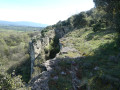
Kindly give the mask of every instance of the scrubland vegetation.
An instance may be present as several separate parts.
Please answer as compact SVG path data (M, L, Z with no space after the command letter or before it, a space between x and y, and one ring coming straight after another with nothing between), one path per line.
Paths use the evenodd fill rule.
M69 31L62 37L63 39L61 42L64 48L65 47L70 47L75 48L78 52L68 52L60 56L63 60L59 65L60 70L55 70L54 74L51 77L49 84L51 90L61 90L73 90L73 87L71 87L71 83L72 77L69 72L72 71L72 66L79 68L76 70L76 74L79 82L80 79L80 81L78 86L78 90L119 90L120 88L120 82L119 84L120 78L120 71L119 73L120 65L120 51L119 53L120 46L119 48L120 42L119 44L120 39L119 35L120 29L120 22L119 24L120 19L119 17L120 13L119 6L120 8L120 3L119 1L107 0L94 0L96 7L88 11L79 13L79 14L74 15L71 17L64 21L60 21L56 24L48 27L46 28L59 28L57 29L64 28L69 28ZM74 57L79 55L77 54L79 53L80 55L79 60L75 60ZM61 72L67 73L65 75L61 75L60 71ZM57 77L58 79L56 80L52 79L53 77ZM74 62L74 65L69 63L70 61ZM64 57L68 56L67 62Z
M95 8L91 9L91 10L74 15L67 19L68 20L60 21L54 25L46 27L41 33L44 38L46 33L50 30L55 29L64 30L68 29L69 30L64 33L63 37L59 38L62 45L62 47L68 47L73 48L77 51L71 52L73 51L62 54L59 53L59 57L61 61L57 64L57 68L55 68L53 73L50 76L49 82L48 82L50 90L74 90L73 79L77 79L75 83L77 83L77 87L75 87L79 90L120 90L120 35L120 1L116 0L93 0L95 4ZM30 74L30 65L29 67L30 60L28 47L28 43L33 35L27 32L23 32L7 31L1 30L0 37L0 71L1 69L0 76L0 89L12 89L21 88L25 87L23 82L28 82L29 80ZM49 52L49 54L47 58L48 59L54 58L59 51L59 42L58 38L55 37L45 49L45 54ZM39 62L41 65L40 58L41 57L37 58L35 64L37 66ZM43 71L41 69L36 67L36 71L40 71L36 74L38 74ZM76 76L76 78L72 77L74 73ZM73 74L71 74L72 71Z
M23 87L25 87L25 83L29 83L28 82L30 79L30 64L29 47L29 40L30 42L32 35L33 37L33 33L31 32L18 31L14 30L10 30L0 29L0 89L10 90L13 89L17 89Z

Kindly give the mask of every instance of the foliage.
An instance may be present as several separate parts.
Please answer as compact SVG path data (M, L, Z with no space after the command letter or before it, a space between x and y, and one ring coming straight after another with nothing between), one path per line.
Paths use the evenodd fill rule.
M111 22L111 26L116 28L117 31L120 32L120 28L119 24L120 18L119 19L120 11L120 1L118 0L94 0L96 7L102 9L106 12L106 17L107 15L106 20L109 22Z
M104 27L105 29L105 24L99 21L100 22L98 22L95 24L93 24L93 30L94 32L101 31Z
M120 13L117 13L116 16L115 21L116 25L116 29L120 34Z
M49 29L45 29L41 31L41 35L44 37L45 37L45 33L49 31Z
M27 32L36 31L40 31L44 28L40 27L36 27L24 26L14 26L4 25L0 25L0 30L6 31L4 30L8 31L15 30L13 31L20 32Z
M7 87L8 90L9 88L13 90L14 89L21 88L22 86L19 86L18 83L21 83L19 84L23 85L23 82L28 82L30 78L30 64L29 49L28 51L29 47L29 44L30 38L28 34L29 34L31 33L23 32L25 33L21 32L17 32L13 30L5 31L7 30L2 30L0 34L0 63L0 72L1 70L2 74L0 74L1 76L1 80L2 78L4 82L1 84L0 84L3 89ZM13 71L15 72L14 76L12 76ZM6 78L5 80L3 79Z
M120 82L119 84L120 76L120 71L119 73L120 66L119 43L120 37L118 33L119 31L120 33L120 1L116 0L94 0L95 4L96 7L88 11L77 14L72 16L66 20L62 21L60 21L56 24L51 26L50 28L57 30L62 30L68 28L69 28L69 30L64 36L63 41L60 42L64 48L69 46L76 49L80 55L81 55L80 60L76 61L78 65L78 71L80 70L82 71L78 72L78 76L83 76L80 78L81 80L80 90L86 90L86 88L88 88L92 90L102 90L100 89L106 90L110 90L108 89L115 90L119 90L120 88ZM63 76L59 76L59 71L55 71L56 74L54 75L53 76L58 75L58 79L55 81L51 75L51 77L52 77L49 82L49 85L53 90L57 88L58 89L66 89L63 87L69 87L71 81L69 82L70 79L69 76L64 78ZM69 65L66 63L61 63L60 65L62 70L70 70L71 65ZM66 56L70 58L76 56L76 53L67 52L67 55L63 55L65 58ZM52 43L50 47L51 51L53 48L53 44ZM65 83L65 86L59 83L59 82L64 83ZM115 29L116 30L118 31L116 33ZM49 50L48 47L47 50ZM69 78L68 80L66 79Z
M53 40L53 44L52 42L51 45L53 48L51 48L49 57L52 58L54 58L55 57L58 52L59 54L60 49L59 42L59 38L58 38L55 36Z
M86 19L87 15L85 12L81 12L81 13L75 16L73 23L74 27L80 28L81 27L85 27L88 23Z
M82 76L81 81L80 89L87 90L83 87L88 87L92 90L101 90L101 88L104 90L110 90L108 89L115 90L119 90L119 84L120 86L119 79L120 73L119 71L120 67L119 59L120 61L119 52L118 36L117 32L109 28L108 28L105 30L97 32L93 32L92 29L93 28L81 28L83 29L78 29L68 33L68 34L65 35L65 37L64 41L62 41L63 46L66 47L67 45L71 45L73 47L71 48L76 48L82 56L83 58L80 57L80 61L76 61L76 63L78 63L79 68L77 69L83 71L80 73L81 72L76 73L79 75L77 76ZM64 64L65 63L61 64L61 67L66 67L64 68L69 69L72 66L68 66L66 63ZM72 54L68 54L69 55L68 57L72 56L70 55ZM63 71L65 69L63 68L62 68ZM86 78L85 80L83 79Z
M79 29L85 27L89 27L89 26L94 28L95 32L97 29L97 31L102 30L99 28L103 28L104 25L104 29L107 25L107 24L111 23L109 20L109 23L106 17L109 17L105 14L107 13L102 9L94 8L88 11L79 13L74 15L70 17L66 20L62 21L60 21L54 25L50 26L50 28L55 29L60 29L58 30L62 29L60 30L67 28L69 29L69 31L76 29ZM46 29L48 29L47 27Z
M12 76L5 73L3 74L5 75L0 74L0 89L5 90L11 90L18 89L22 87L22 88L25 87L23 83L22 84L21 76L19 75L15 77L10 77Z
M59 43L59 38L56 37L56 36L52 39L54 40L51 40L50 44L47 46L46 46L44 50L45 50L46 56L47 59L51 59L54 58L59 51L60 50Z

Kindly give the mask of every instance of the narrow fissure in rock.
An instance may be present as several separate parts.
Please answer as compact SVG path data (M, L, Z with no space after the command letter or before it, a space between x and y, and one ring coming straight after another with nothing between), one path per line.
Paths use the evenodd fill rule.
M56 54L60 52L59 39L59 38L55 36L53 40L52 49L51 48L50 53L48 59L52 59L56 57Z

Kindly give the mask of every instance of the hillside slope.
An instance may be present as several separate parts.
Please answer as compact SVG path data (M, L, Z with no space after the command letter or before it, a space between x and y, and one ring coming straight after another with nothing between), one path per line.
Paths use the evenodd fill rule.
M2 62L0 68L2 72L2 64L5 67L10 60L14 62L20 61L22 59L24 60L24 62L14 66L10 61L10 66L5 70L3 74L0 72L0 80L4 80L4 83L0 82L0 89L6 89L7 87L11 89L26 90L83 90L120 90L120 70L119 72L120 66L120 24L119 22L120 18L118 17L120 14L119 10L120 1L118 4L112 0L108 1L109 0L95 0L96 8L91 9L91 10L74 15L63 21L60 21L54 25L46 27L45 29L39 32L35 32L29 33L25 31L25 35L21 36L22 38L19 37L24 32L20 32L21 34L15 33L17 34L13 35L8 34L5 38L4 35L0 34L2 36L1 41L1 46L0 48L1 54L0 58ZM115 7L110 8L112 5L112 3L117 4ZM21 84L15 84L16 80L21 82ZM18 54L19 58L18 60L16 56ZM20 57L26 57L27 54L27 58L22 58ZM111 13L107 10L110 9ZM23 79L26 83L22 82ZM29 43L29 49L28 46L28 41ZM29 75L28 73L29 70Z
M35 89L41 90L45 89L46 90L102 90L119 90L120 88L120 82L119 84L120 79L120 75L119 68L120 70L120 65L119 38L119 34L114 23L114 21L110 21L106 19L107 14L108 15L104 9L94 8L86 12L82 12L78 14L72 16L66 20L64 21L60 21L56 24L51 26L46 27L41 33L42 37L46 37L49 42L45 45L43 49L46 58L44 58L44 62L36 64L43 65L45 69L41 71L41 73L34 77L31 81L31 86L33 90L37 90ZM58 48L53 43L55 38L59 40L59 43L56 43L59 45L60 49L59 53L54 53ZM49 37L54 34L55 33L55 35L54 40L52 37L52 42ZM37 61L37 63L41 61L40 57ZM52 55L56 56L51 58L51 54ZM54 33L50 33L52 30Z
M0 25L11 26L11 25L14 26L25 26L38 27L45 27L49 25L46 24L42 24L33 22L25 21L18 21L14 22L8 21L4 21L0 20Z
M102 88L102 90L108 90L110 89L114 90L118 90L120 84L119 83L119 77L120 73L118 72L120 68L119 67L119 58L120 60L119 54L119 50L116 48L120 47L116 45L116 40L117 33L113 31L106 31L98 32L94 33L91 29L92 28L81 28L83 29L78 29L71 32L67 34L59 40L62 45L62 48L58 57L61 58L61 62L59 62L57 67L51 75L51 77L49 83L50 90L55 90L53 89L57 88L57 90L66 90L64 89L71 90L85 90L89 88L91 89L89 90L101 90L100 88ZM116 84L114 83L117 82Z
M94 32L92 27L86 27L85 28L75 29L69 32L63 34L61 38L59 39L60 51L56 56L54 59L50 59L46 61L42 64L46 69L45 71L43 70L40 75L36 76L32 81L31 85L33 90L37 89L41 90L43 89L48 90L85 90L89 88L91 89L89 90L101 90L100 88L102 88L102 90L108 90L110 89L114 90L118 90L120 84L119 83L119 79L120 73L118 72L119 70L119 58L120 60L119 52L118 48L119 48L116 41L117 37L117 32L108 28L108 29L98 32ZM50 32L49 29L48 31L43 33L49 36ZM40 60L42 59L38 59L38 61Z

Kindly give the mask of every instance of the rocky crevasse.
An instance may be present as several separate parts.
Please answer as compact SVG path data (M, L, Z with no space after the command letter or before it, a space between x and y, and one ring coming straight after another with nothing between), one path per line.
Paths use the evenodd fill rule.
M39 74L39 75L33 77L31 81L30 85L32 89L33 90L49 90L48 82L51 74L52 74L53 71L54 73L54 69L57 68L58 65L57 64L64 59L67 60L68 58L66 59L66 56L65 58L61 57L63 58L58 57L61 55L64 55L64 53L71 52L77 52L77 50L73 48L69 47L66 47L62 46L62 40L64 40L64 38L62 38L64 36L65 32L63 30L62 28L62 32L59 30L55 30L55 32L56 36L62 39L58 40L60 41L59 46L60 44L60 51L56 56L55 58L51 59L48 60L43 62L41 65L42 66L43 66L47 69L45 70L40 73ZM42 47L37 55L39 55L41 51L42 50L46 47L45 46L49 45L51 41L55 36L54 34L53 36L53 32L54 30L52 31L48 31L50 32L46 34L48 35L43 38L40 38L41 42L41 45L40 43L38 48L41 47ZM37 47L36 45L38 44L35 44L34 49L35 47L34 52L39 51L36 49ZM79 56L75 56L74 59L75 59L80 56L78 55ZM31 65L35 66L32 64L31 64Z

